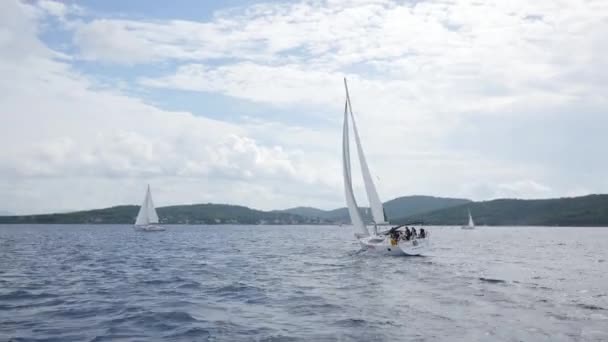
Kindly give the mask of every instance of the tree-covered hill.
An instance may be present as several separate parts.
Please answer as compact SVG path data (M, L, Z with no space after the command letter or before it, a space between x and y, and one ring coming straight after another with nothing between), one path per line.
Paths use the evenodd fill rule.
M427 212L431 211L461 205L472 201L465 199L446 198L427 196L404 196L385 202L384 205L386 215L389 220ZM318 218L321 220L338 223L350 223L350 220L347 208L342 208L326 211L319 209L307 207L297 207L280 211L282 212L289 213L312 218ZM371 222L367 206L360 209L366 221Z
M221 224L225 223L244 224L298 224L313 223L307 219L300 216L287 213L260 211L241 206L218 204L196 204L194 205L182 205L157 208L157 210L161 223L172 224ZM102 209L68 213L54 214L0 217L0 223L42 223L51 224L55 223L70 224L82 224L86 223L103 224L130 224L134 222L140 206L126 205Z
M555 226L608 226L608 195L590 195L581 197L535 200L501 199L479 202L473 202L463 205L404 217L394 220L395 224L421 220L427 224L448 225L463 225L468 221L467 210L470 210L477 225L532 225Z
M535 200L502 199L480 202L472 202L468 200L419 196L400 197L385 203L386 214L392 224L396 224L422 220L427 224L450 225L461 225L467 222L467 210L470 209L477 225L523 225L578 226L608 226L608 195L590 195L581 197ZM335 224L351 222L346 208L325 211L320 209L303 207L274 211L264 211L252 209L242 206L209 203L163 207L157 209L161 222L167 224ZM102 209L55 214L16 216L0 216L0 223L91 224L133 224L140 206L125 205ZM370 221L368 208L361 208L365 218Z

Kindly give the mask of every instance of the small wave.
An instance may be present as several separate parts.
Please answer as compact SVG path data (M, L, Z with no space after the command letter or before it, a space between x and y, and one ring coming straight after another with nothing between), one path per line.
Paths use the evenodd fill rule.
M331 267L343 267L346 265L344 264L329 263L317 262L311 262L305 261L304 264L306 266L327 266L328 268Z
M197 282L188 282L184 284L182 284L177 286L178 289L199 289L201 288L201 284Z
M142 286L143 284L148 285L160 285L167 284L172 282L171 280L163 279L154 279L152 280L145 280L141 282Z
M347 327L362 327L366 325L367 325L368 321L362 319L358 319L350 318L349 319L345 319L336 321L335 324L340 326Z
M0 310L19 309L33 308L44 307L50 307L63 304L65 303L65 301L60 299L51 299L51 300L35 303L20 304L10 305L0 304Z
M567 315L555 313L549 313L549 317L550 316L556 319L564 321L571 319Z
M217 288L210 291L211 294L220 296L220 297L232 299L248 299L257 298L260 296L265 296L264 291L260 288L253 286L248 285L241 283L234 283L229 285L228 285Z
M192 327L190 328L180 329L180 331L175 332L165 337L181 339L186 338L190 339L191 338L198 338L196 339L204 338L208 338L211 336L211 332L208 330L198 327Z
M187 313L182 311L172 311L168 312L163 312L151 314L154 318L163 321L173 322L180 323L195 322L197 321L194 317Z
M98 336L94 337L90 342L102 342L106 341L127 340L131 340L135 338L136 339L147 340L145 335L137 334L106 334L108 335Z
M18 290L7 293L9 294L0 295L0 301L7 300L23 300L36 299L55 298L59 296L57 295L43 292L37 294L29 291L23 290Z
M297 341L301 340L301 339L294 337L282 335L277 335L275 336L270 336L263 339L260 341L269 342L282 342Z
M167 278L160 278L145 280L143 280L139 283L143 284L148 285L159 285L170 284L175 283L184 282L187 280L177 276L173 276L175 277Z
M59 309L54 311L53 314L58 317L62 317L78 319L88 318L108 315L114 313L118 311L118 309L113 307L99 307L94 305L92 306L86 306L74 308L65 308Z
M577 303L576 306L584 309L591 310L595 310L593 311L600 310L606 310L605 308L591 304Z
M135 310L135 311L139 311L126 316L122 315L122 317L116 318L109 321L110 325L125 324L133 324L152 328L160 330L171 330L181 325L197 322L197 321L194 317L187 313L182 311L157 312L143 311ZM129 310L129 312L133 312L134 310Z
M141 307L129 306L128 306L124 308L118 313L121 316L127 315L128 314L143 313L144 311Z
M340 311L341 307L333 304L325 303L323 304L308 304L298 305L290 307L288 311L294 314L306 316L311 316L321 314L328 314L332 312Z
M479 277L478 279L481 281L494 284L502 284L507 283L507 281L500 279L491 278Z

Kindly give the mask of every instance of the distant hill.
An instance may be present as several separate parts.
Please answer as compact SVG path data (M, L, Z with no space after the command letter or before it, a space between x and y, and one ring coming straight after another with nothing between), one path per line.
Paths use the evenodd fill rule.
M501 199L479 202L474 202L459 206L423 213L411 215L395 220L396 223L423 220L426 224L449 225L463 225L468 221L467 209L470 209L477 225L532 225L555 226L608 226L608 195L590 195L581 197L535 200Z
M223 224L227 223L238 224L328 224L349 223L350 219L346 207L328 211L309 207L298 207L285 210L265 211L251 209L243 206L207 203L207 204L180 205L156 208L162 224ZM87 223L100 224L130 224L134 221L140 206L130 205L126 205L102 209L64 213L37 215L15 216L0 216L0 223L42 223L83 224ZM426 196L408 196L399 198L386 202L386 213L389 218L419 213L469 202L468 200L432 197ZM361 208L365 220L371 222L367 208Z
M68 213L15 216L0 216L0 223L37 223L52 224L56 223L67 224L92 223L116 223L133 222L140 206L130 205L125 205L108 208Z
M404 196L385 202L384 206L387 218L390 222L394 219L427 212L435 210L457 206L471 202L472 201L466 199L446 198L427 196ZM350 223L350 219L347 208L342 208L326 211L320 209L307 207L297 207L279 211L311 218L316 218L326 221L336 223ZM362 207L361 210L366 221L371 222L367 207Z
M425 196L406 196L394 199L384 203L384 207L389 221L404 217L415 215L431 211L458 206L472 202L468 199L448 198Z
M157 208L158 213L161 223L172 224L222 224L226 223L243 224L298 224L315 223L310 220L297 215L286 213L260 211L241 206L218 204L196 204L194 205L181 205ZM134 222L140 206L126 205L102 209L68 213L20 216L8 216L0 217L0 223L40 223L51 224L55 223L70 224L130 224Z
M208 204L181 205L158 208L158 214L161 219L168 223L181 224L195 223L196 224L219 224L223 223L244 224L298 224L311 223L310 220L295 214L270 211L265 211L257 210L242 206L222 204Z
M533 225L566 226L608 226L608 195L591 195L581 197L535 200L502 199L480 202L472 202L465 199L443 198L424 196L410 196L397 198L385 203L386 214L391 223L396 224L422 220L427 224L452 225L461 225L467 222L467 209L470 209L477 225ZM350 222L347 209L343 208L328 211L309 207L298 207L284 210L270 211L255 210L242 206L209 203L208 204L181 205L157 208L161 223L170 224L335 224ZM17 223L106 224L133 224L140 206L126 205L102 209L55 214L18 216L0 216L0 223ZM371 221L368 208L361 208L365 220Z
M276 210L273 212L280 212L292 214L301 216L306 217L311 217L324 218L326 217L328 212L323 210L311 207L294 207L296 208L291 208L283 210Z

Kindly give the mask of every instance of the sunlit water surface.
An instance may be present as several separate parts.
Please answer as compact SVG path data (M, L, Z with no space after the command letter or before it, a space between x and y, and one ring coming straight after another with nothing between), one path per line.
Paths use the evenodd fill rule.
M431 228L433 249L427 257L379 257L359 252L350 227L288 226L174 226L161 233L134 232L129 226L35 226L0 226L0 340L111 341L257 341L608 341L608 228L483 227L470 231L453 228Z

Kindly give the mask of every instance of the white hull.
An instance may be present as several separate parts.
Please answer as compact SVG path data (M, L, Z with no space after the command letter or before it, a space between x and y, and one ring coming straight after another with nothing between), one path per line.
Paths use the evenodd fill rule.
M135 224L134 229L138 231L151 232L163 231L167 230L164 227L156 225L136 225Z
M407 240L399 239L395 245L390 237L384 236L373 235L371 236L359 238L359 242L363 250L376 252L388 255L401 255L416 256L425 254L430 248L429 238Z

